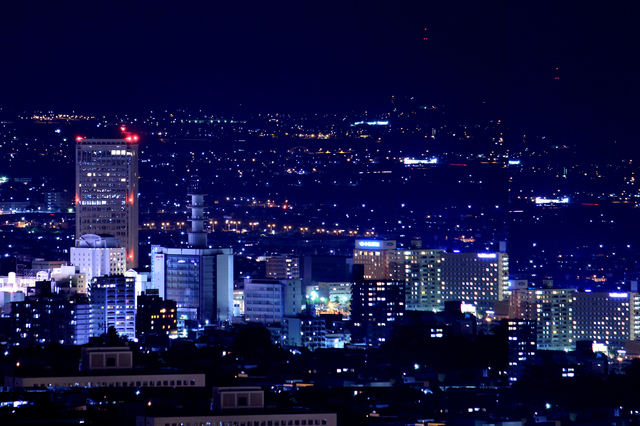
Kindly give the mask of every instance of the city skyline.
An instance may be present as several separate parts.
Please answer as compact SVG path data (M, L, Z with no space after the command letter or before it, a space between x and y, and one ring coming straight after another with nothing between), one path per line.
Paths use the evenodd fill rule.
M72 421L95 424L371 425L549 425L636 424L640 418L637 382L640 375L640 188L636 122L640 109L636 59L640 46L640 3L468 1L274 2L92 2L35 3L11 1L0 6L0 219L0 362L3 384L0 423Z

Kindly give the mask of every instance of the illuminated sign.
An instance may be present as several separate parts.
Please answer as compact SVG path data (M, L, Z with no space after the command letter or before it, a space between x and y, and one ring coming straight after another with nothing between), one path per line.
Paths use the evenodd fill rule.
M478 253L477 256L478 258L485 259L494 259L498 256L497 255L496 253Z
M549 199L541 197L536 197L535 199L535 203L538 204L564 204L569 203L569 198L567 197L555 199Z
M356 248L367 249L396 250L396 240L385 240L381 241L373 240L360 240L356 239L355 244Z
M595 354L597 352L608 353L608 346L602 343L593 342L592 345L592 350Z
M410 165L429 164L436 164L438 163L438 159L434 157L433 157L429 159L416 159L408 157L404 157L406 158L403 158L403 163L408 166Z
M510 284L509 289L513 290L522 289L527 289L528 287L528 280L513 280L508 282L510 282Z
M628 294L626 293L609 293L609 297L614 298L627 298L628 296Z
M355 126L364 124L371 125L380 125L384 126L389 125L389 121L367 121L369 122L361 121L357 121L359 122L355 122L350 126Z
M377 241L358 241L357 243L358 247L365 248L380 248L381 246L381 242Z

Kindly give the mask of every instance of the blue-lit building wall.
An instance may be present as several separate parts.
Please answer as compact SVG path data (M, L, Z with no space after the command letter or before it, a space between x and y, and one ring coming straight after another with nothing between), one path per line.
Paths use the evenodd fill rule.
M199 323L228 321L232 318L233 296L233 255L231 249L177 249L154 246L152 250L152 287L158 290L160 295L166 300L173 300L177 303L178 319L181 323Z

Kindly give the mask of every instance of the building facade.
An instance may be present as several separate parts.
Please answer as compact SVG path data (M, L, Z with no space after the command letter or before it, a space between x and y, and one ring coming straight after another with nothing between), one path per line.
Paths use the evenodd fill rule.
M205 323L224 322L232 320L233 312L233 254L230 248L211 249L207 248L192 248L184 249L153 246L151 254L151 267L152 287L159 290L159 295L166 300L173 300L177 302L178 320Z
M129 136L124 139L89 139L78 137L76 143L76 192L75 196L76 214L76 240L87 234L110 235L121 241L126 250L126 269L138 267L138 145L136 136Z
M625 342L635 340L640 336L640 296L634 292L596 292L582 291L573 293L572 301L573 331L574 341L588 340L594 343L605 345L609 351L614 352L625 348Z
M407 310L441 311L444 305L442 269L442 256L445 250L429 250L414 249L403 251L404 274L406 298L406 306Z
M246 322L258 322L264 324L280 323L284 315L284 293L283 282L279 280L267 279L245 279L244 286L244 314Z
M45 344L54 342L64 345L78 345L88 343L91 334L90 330L91 308L88 300L80 298L75 300L56 295L51 295L40 297L29 297L22 301L12 303L11 318L12 342L26 346L33 344Z
M352 338L355 343L363 343L369 347L378 347L386 341L390 336L394 325L402 323L405 311L405 294L404 281L389 281L361 279L361 275L356 275L352 287L351 313L352 327ZM360 274L359 268L355 268L355 274Z
M177 331L177 305L175 301L169 300L163 300L156 294L140 294L137 299L136 326L136 332L138 336L143 337L151 335L164 336L169 336Z
M508 374L510 384L524 378L525 368L532 363L535 359L537 348L537 326L536 321L515 319L517 320L508 320Z
M271 257L267 257L265 261L266 269L266 277L276 279L295 279L300 278L299 257L273 256Z
M509 294L508 267L508 255L504 253L474 252L469 253L451 252L440 249L430 249L414 248L406 250L396 248L396 241L374 240L356 240L353 263L364 267L364 279L370 279L404 281L406 310L443 311L445 302L452 301L460 301L474 306L478 313L493 309L494 302L505 300Z
M508 278L508 255L504 253L490 253L486 252L468 253L445 252L441 254L442 276L442 301L460 301L476 306L480 311L491 310L494 302L504 300L508 294L509 283Z
M282 319L283 333L283 337L282 341L285 346L302 347L306 347L313 351L316 349L327 347L326 330L326 323L324 319L310 316L303 316L299 317L286 317Z
M82 235L76 243L76 247L72 247L70 251L70 263L76 267L77 272L85 274L87 282L91 283L94 277L116 275L124 275L126 266L126 249L120 246L119 241L114 237L103 237L93 234Z
M364 269L364 280L397 280L402 279L403 271L401 267L402 262L401 253L396 248L396 241L390 240L356 240L356 247L353 253L353 265L363 265Z
M98 336L108 332L109 327L114 327L118 334L126 337L131 340L136 338L135 318L136 300L134 279L130 277L120 276L112 276L110 277L94 277L91 287L92 317L93 330L92 335Z

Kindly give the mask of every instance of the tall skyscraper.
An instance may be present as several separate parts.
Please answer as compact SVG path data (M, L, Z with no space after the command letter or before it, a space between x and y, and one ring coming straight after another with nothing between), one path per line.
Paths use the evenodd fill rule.
M128 136L123 139L89 139L78 137L76 141L76 192L75 196L76 212L76 241L85 234L110 235L121 241L126 250L126 268L138 267L138 136Z

